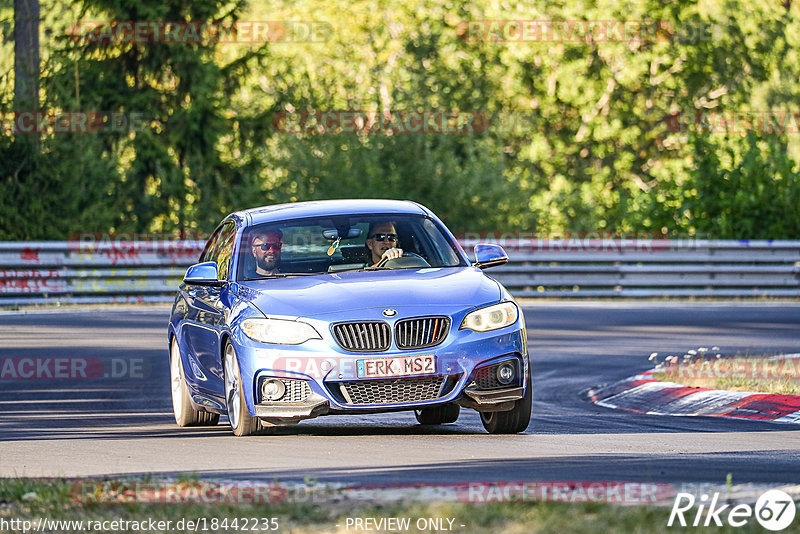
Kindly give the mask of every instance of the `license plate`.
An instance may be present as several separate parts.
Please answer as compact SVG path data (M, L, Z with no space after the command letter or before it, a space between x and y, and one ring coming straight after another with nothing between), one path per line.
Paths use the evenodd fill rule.
M405 376L427 375L435 373L435 359L433 354L421 355L357 360L356 364L357 378L379 378Z

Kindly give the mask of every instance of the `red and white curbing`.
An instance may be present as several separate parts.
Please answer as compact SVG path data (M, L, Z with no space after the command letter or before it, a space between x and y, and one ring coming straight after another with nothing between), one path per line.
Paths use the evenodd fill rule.
M630 377L609 385L589 389L586 393L588 400L600 406L654 415L725 417L787 423L800 424L800 396L792 395L715 390L706 388L687 387L676 383L657 380L652 375L658 371L655 369Z

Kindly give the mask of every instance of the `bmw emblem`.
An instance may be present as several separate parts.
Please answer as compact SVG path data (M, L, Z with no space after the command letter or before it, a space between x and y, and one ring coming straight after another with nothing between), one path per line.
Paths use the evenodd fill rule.
M397 313L397 311L393 309L386 309L382 312L385 317L394 317Z

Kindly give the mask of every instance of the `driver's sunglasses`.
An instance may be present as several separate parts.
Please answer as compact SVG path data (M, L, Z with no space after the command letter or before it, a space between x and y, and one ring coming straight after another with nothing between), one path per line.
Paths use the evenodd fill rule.
M369 238L379 241L383 241L388 239L391 242L396 242L398 239L398 235L393 233L380 233L378 234L374 234Z
M274 243L267 243L254 245L255 248L259 249L263 252L267 252L271 249L275 249L279 251L281 250L283 244L278 242Z

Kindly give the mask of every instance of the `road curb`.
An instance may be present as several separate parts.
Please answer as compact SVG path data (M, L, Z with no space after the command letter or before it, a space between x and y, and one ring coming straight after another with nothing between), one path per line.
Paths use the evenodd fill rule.
M654 369L611 384L592 388L584 392L584 396L590 401L599 406L653 415L692 416L705 416L755 420L794 424L800 424L800 396L764 393L753 393L710 389L684 386L676 383L657 380L652 375L658 371Z

